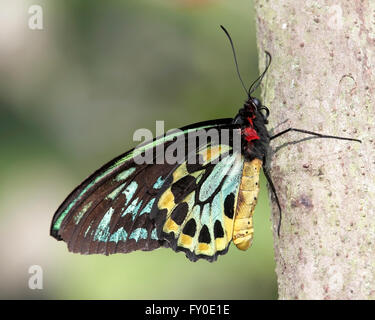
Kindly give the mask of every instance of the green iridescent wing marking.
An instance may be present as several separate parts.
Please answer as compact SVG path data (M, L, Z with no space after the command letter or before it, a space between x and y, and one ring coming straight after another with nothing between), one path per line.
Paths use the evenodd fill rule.
M108 254L119 252L125 253L135 250L152 250L161 246L170 247L169 241L157 234L157 226L150 213L155 208L162 193L162 189L167 187L171 183L170 179L171 173L178 169L179 164L147 164L137 165L134 160L136 156L147 150L155 150L157 146L162 144L166 147L171 144L180 135L185 135L189 132L219 128L230 127L230 119L224 119L197 124L183 128L183 132L178 131L156 139L152 142L146 143L140 148L134 149L116 158L95 172L71 193L58 209L54 216L51 226L51 235L57 239L66 241L70 251L86 254L91 254L95 253ZM157 152L153 152L154 159L159 156ZM178 163L182 163L185 159L179 159Z

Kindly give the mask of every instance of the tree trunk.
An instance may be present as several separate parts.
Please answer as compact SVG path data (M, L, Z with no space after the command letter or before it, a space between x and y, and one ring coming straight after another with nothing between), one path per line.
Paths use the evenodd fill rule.
M260 69L263 70L265 62L265 49L271 53L273 61L262 87L263 102L271 111L269 128L273 128L274 133L293 127L327 134L361 139L362 143L330 139L308 139L306 134L290 132L271 141L270 167L271 176L276 188L283 212L280 237L277 236L278 210L273 199L273 226L275 242L274 246L280 299L375 299L375 107L374 102L375 78L375 2L370 0L337 1L321 0L316 1L266 0L255 0Z

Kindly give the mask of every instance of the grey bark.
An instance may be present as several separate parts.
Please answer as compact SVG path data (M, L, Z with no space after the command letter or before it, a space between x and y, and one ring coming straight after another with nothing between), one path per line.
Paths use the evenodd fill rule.
M362 144L330 139L311 139L296 143L288 143L308 137L303 134L290 132L272 142L271 175L279 196L283 212L280 238L277 237L278 210L273 200L272 218L274 234L276 269L280 299L375 299L375 106L374 102L375 80L375 1L367 0L337 1L321 0L317 1L255 0L258 45L261 71L264 67L265 59L264 50L268 50L274 59L262 87L263 102L271 111L269 128L274 128L275 133L290 127L295 127L327 134L362 139Z

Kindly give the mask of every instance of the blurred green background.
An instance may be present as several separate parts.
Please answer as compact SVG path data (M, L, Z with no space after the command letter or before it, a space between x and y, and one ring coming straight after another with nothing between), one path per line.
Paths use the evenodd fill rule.
M166 130L205 120L234 116L246 98L236 75L229 42L219 27L220 23L228 28L235 42L243 76L248 84L258 76L254 15L252 0L203 0L51 1L1 0L0 5L0 291L0 298L53 299L276 299L277 293L268 193L264 178L255 217L255 237L253 247L246 252L239 251L232 244L228 254L211 264L205 261L189 262L184 255L167 249L110 256L82 256L69 253L64 242L56 241L49 236L50 223L55 210L73 188L92 172L107 161L134 146L132 135L137 128L148 128L155 132L155 120L165 120ZM28 9L31 4L41 4L43 9L44 31L35 31L28 29ZM43 290L29 290L28 285L28 267L39 264L43 269Z

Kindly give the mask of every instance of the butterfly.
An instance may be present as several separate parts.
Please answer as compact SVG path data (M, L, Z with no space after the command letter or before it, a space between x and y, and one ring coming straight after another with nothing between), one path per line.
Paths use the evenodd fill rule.
M268 132L266 126L270 112L268 108L252 95L261 82L271 63L271 55L267 52L266 68L248 89L244 86L239 70L236 55L231 37L225 28L221 26L230 41L238 74L247 95L247 100L234 118L220 119L197 123L168 133L143 144L117 157L96 171L71 192L55 213L51 225L50 233L55 239L66 241L69 251L84 254L102 254L127 253L136 250L150 251L162 247L170 248L177 252L182 251L190 261L202 259L212 262L227 252L231 241L241 250L246 250L251 246L253 238L253 216L259 191L259 176L262 169L273 193L280 215L278 229L280 234L281 216L281 209L277 195L266 165L267 151L272 140L290 131L295 131L320 137L356 141L361 141L356 139L325 135L305 130L290 128L272 136ZM219 132L219 138L213 138L209 132ZM138 161L147 154L149 161ZM208 138L200 140L200 135Z

